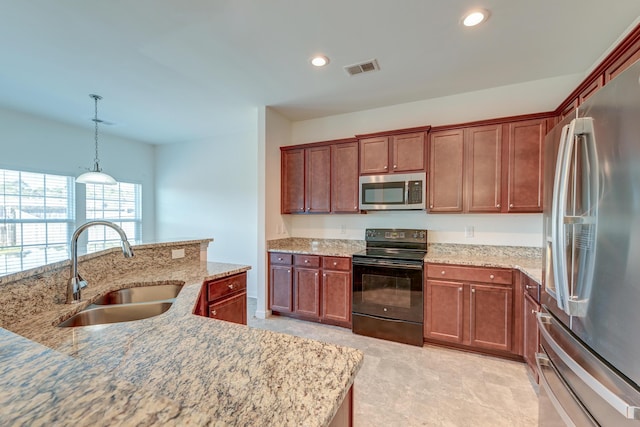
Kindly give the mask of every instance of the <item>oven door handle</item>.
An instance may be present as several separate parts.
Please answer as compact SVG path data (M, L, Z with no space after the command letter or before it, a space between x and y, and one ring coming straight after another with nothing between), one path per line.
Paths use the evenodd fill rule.
M377 260L375 261L357 260L353 260L352 263L355 266L375 266L397 268L401 268L418 270L422 270L424 265L423 263L410 264L408 263L396 263L388 261L381 261Z

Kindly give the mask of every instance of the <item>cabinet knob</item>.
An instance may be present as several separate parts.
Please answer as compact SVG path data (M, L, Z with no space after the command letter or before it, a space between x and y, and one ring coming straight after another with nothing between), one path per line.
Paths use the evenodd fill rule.
M233 289L234 289L235 284L230 284L229 283L228 288L232 290Z
M283 259L284 258L280 257L279 256L278 261L283 261Z
M430 205L431 210L433 207L433 205Z
M510 204L509 207L512 208L515 206L512 204Z
M323 277L326 277L326 273L325 274L324 272Z
M289 273L292 271L290 269L286 271Z
M527 290L532 289L535 287L530 285L525 285L525 287Z
M535 315L537 313L535 309L533 309L530 311L532 312L530 313Z
M388 166L386 165L382 168L386 170L387 168L388 170Z
M337 262L335 262L334 261L333 266L337 266Z
M214 316L218 315L217 314L216 310L214 310L210 313Z
M316 278L318 275L317 271L315 274Z
M299 208L300 211L304 211L304 208Z
M310 260L306 259L305 258L304 263L308 263L309 261Z
M474 289L472 289L471 292L474 293L477 291Z
M354 210L357 210L358 208L358 206L354 206Z
M463 288L464 287L459 287L458 290L460 292L462 292Z
M441 273L441 275L445 275L446 271L445 273L445 270L442 270Z
M490 276L490 279L494 279L495 277L492 273Z
M397 165L394 164L393 167L395 169L397 169Z
M498 203L497 205L496 203L496 207L499 208L502 206Z
M386 312L389 310L387 308L383 308L383 311Z

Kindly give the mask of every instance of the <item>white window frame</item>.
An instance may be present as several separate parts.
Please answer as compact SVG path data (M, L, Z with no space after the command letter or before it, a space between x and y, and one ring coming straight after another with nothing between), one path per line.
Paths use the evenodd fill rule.
M44 190L42 196L27 195L22 193L23 189L20 184L17 195L11 195L3 191L0 195L0 199L4 201L4 196L17 196L19 200L19 210L21 211L23 199L27 197L42 198L45 209L48 203L46 177L62 178L66 179L67 193L66 203L67 207L67 218L48 218L45 210L44 217L31 219L25 218L6 218L5 212L0 212L0 227L4 227L4 232L8 233L9 225L14 225L22 229L24 225L33 224L43 224L45 229L44 242L32 243L25 243L29 236L21 230L20 235L20 241L10 247L7 243L0 241L0 251L14 252L21 253L20 257L9 262L8 258L0 255L0 275L10 274L68 258L69 248L69 242L75 226L75 185L73 177L61 175L4 168L0 168L0 179L4 180L4 171L18 174L18 181L22 182L22 174L42 175L44 182ZM49 242L48 224L67 224L65 242ZM30 259L29 254L34 250L40 252L37 256ZM33 263L33 259L41 256L42 261L38 263Z

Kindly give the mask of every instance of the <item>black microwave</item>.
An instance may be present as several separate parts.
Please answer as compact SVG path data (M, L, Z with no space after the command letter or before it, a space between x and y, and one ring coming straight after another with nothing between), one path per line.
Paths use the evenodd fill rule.
M426 207L426 173L414 173L412 174L392 174L361 176L359 180L360 184L360 210L424 210Z

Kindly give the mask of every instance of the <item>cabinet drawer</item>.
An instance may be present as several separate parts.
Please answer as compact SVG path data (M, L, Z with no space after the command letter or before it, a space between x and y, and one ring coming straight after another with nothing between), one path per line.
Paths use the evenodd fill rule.
M292 254L288 253L270 253L270 262L272 265L276 264L291 265L292 263Z
M537 303L539 303L540 295L540 285L533 279L528 276L524 273L521 274L522 281L522 285L525 293L529 295Z
M323 259L323 269L328 270L332 270L349 271L351 268L351 259L346 257L332 257L324 256Z
M512 270L508 269L489 268L477 267L469 267L439 264L427 264L427 277L434 278L470 282L476 282L512 285Z
M242 273L225 278L207 282L208 294L208 301L211 302L222 297L244 290L246 290L246 273Z
M320 267L320 256L310 255L297 255L297 254L293 256L295 266L313 267L318 268Z

